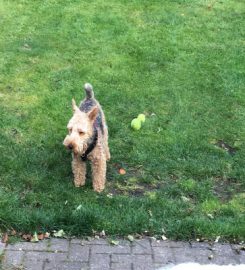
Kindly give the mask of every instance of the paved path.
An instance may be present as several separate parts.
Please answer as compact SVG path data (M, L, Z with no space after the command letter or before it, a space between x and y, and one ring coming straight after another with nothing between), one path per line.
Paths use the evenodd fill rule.
M168 264L176 264L186 262L197 262L203 264L209 264L211 263L224 265L229 264L238 264L245 263L245 252L241 246L227 244L223 245L218 243L213 244L193 242L156 241L149 238L138 240L131 242L123 240L119 240L119 245L115 246L110 245L107 240L101 239L96 239L89 241L76 239L68 240L51 238L53 239L44 240L37 243L22 242L6 246L0 242L0 252L2 260L2 270L8 270L12 269L19 270L98 270L151 270L160 268Z

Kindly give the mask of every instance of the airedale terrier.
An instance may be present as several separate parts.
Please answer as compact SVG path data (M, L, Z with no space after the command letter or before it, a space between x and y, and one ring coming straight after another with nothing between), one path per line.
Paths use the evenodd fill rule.
M92 164L92 176L93 188L96 192L100 192L104 190L106 178L106 163L110 158L110 153L108 145L108 131L103 111L98 101L94 97L93 89L91 84L87 83L84 86L86 94L86 98L81 103L78 108L74 99L72 101L73 116L68 123L67 127L69 133L66 137L63 143L68 149L72 150L72 169L74 176L74 183L77 188L85 184L86 174L86 160L90 160Z

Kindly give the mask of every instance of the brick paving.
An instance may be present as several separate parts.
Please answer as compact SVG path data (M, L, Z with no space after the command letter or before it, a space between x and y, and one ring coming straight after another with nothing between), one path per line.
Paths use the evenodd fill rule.
M141 239L131 242L124 240L120 240L118 245L114 246L110 245L106 239L94 239L90 241L75 239L70 240L53 238L52 239L44 240L37 243L21 242L14 244L10 244L6 246L0 242L0 254L2 262L0 269L7 270L103 270L154 270L169 264L177 264L187 262L195 262L203 264L216 264L221 265L245 263L245 254L244 247L237 245L214 243L215 244L192 242L156 241L150 238Z

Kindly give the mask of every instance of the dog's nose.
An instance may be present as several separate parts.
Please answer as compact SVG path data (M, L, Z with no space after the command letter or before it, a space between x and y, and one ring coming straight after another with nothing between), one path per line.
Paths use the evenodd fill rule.
M68 147L71 151L73 149L73 145L71 144L69 144Z

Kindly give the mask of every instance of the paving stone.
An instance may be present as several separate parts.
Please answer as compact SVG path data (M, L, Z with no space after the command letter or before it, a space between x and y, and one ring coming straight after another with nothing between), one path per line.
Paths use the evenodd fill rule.
M133 264L133 269L136 270L152 270L154 269L152 256L151 255L143 254L134 255L126 254L112 254L112 265L114 265L116 266L118 262L118 268L116 269L125 269L123 268L119 268L119 267L124 265L126 269L132 269L130 268Z
M104 239L96 239L89 241L78 239L67 240L54 238L54 239L41 241L38 243L33 243L23 242L7 246L4 255L3 269L8 269L7 264L16 267L24 267L25 270L116 270L154 270L172 263L195 262L203 264L237 264L245 263L245 251L241 250L241 246L237 245L223 245L219 243L214 244L194 242L190 243L186 242L162 241L155 241L148 238L144 239L136 240L132 242L121 240L119 246L112 246ZM0 252L5 249L4 245L0 242ZM208 259L209 255L213 255L213 259Z
M169 244L169 248L171 251L173 255L175 262L179 263L184 262L193 262L194 260L193 256L193 252L192 252L190 243L186 242L178 242L170 241Z
M154 247L153 245L152 250L153 248L153 254L154 262L157 263L165 264L174 263L174 259L175 260L173 252L171 248L167 247Z
M216 243L218 244L214 244L212 248L213 250L213 258L211 261L212 263L222 265L233 264L237 264L239 263L239 259L237 255L231 247L232 246L225 244L227 245Z
M85 240L84 243L82 239L78 239L74 238L76 239L71 239L70 242L72 244L78 244L82 245L86 244Z
M150 241L147 239L144 239L140 240L135 240L133 243L133 245L132 250L133 254L152 254L152 250Z
M91 240L81 239L71 239L71 244L89 245L108 245L108 241L105 239L100 238L100 239L91 238Z
M112 256L111 261L114 263L118 263L125 262L123 263L128 264L132 263L135 265L152 264L153 264L153 260L151 255L141 254L136 255L126 254L112 254Z
M65 239L60 239L52 238L50 242L48 247L49 251L64 252L68 252L69 246L69 241Z
M241 251L241 253L237 256L237 260L238 260L240 264L245 264L245 251Z
M135 264L134 263L133 268L135 270L155 270L155 269L154 265L150 264L146 264L142 265L138 264L139 265Z
M207 264L211 263L209 259L209 256L213 254L212 251L205 246L202 248L193 248L188 247L181 249L173 249L174 257L176 263L194 262L202 264Z
M44 269L45 270L77 270L89 270L89 266L88 263L76 262L62 262L60 263L56 263L58 264L54 265L51 263L45 266Z
M45 264L45 270L48 270L55 269L56 265L60 263L61 261L65 261L67 259L67 255L63 253L40 252L35 251L31 252L27 252L24 259L24 266L29 270L42 270Z
M245 264L245 253L244 246L240 245L238 245L232 244L231 247L234 252L236 255L236 257L240 264Z
M169 246L173 249L183 249L190 248L191 246L189 242L180 242L182 241L177 242L173 241L169 241Z
M101 269L105 270L110 269L110 257L111 255L107 254L109 255L103 254L96 254L96 256L91 256L90 261L90 269L93 270L103 270Z
M200 242L194 241L196 242L192 241L194 242L190 242L191 247L193 248L202 249L206 249L210 250L212 247L210 243L206 242Z
M3 269L4 269L11 266L18 267L19 267L23 264L24 252L22 251L16 251L9 250L5 251L3 262Z
M122 262L126 264L131 264L132 262L132 255L130 254L112 254L111 261L113 263L118 263Z
M164 267L166 267L166 269L171 269L170 267L171 265L171 267L175 265L171 263L169 264L155 263L153 265L155 270L159 270L163 268Z
M111 253L120 254L126 254L131 252L130 244L128 242L127 245L122 245L120 244L115 246L109 245L95 245L91 247L92 255L93 257L94 255L95 254L113 254Z
M0 241L0 252L4 250L5 249L5 245L7 244L5 244Z
M180 242L168 241L164 241L162 242L161 242L158 248L153 247L153 250L155 250L154 258L156 263L157 262L171 263L175 262L179 263L184 262L189 262L194 261L193 254L191 250L191 245L187 242Z
M15 250L22 251L20 250L29 251L46 251L48 248L48 244L50 240L44 240L36 243L30 242L21 242L13 244L9 244L6 248L8 250Z
M5 244L0 241L0 256L2 254L5 248Z
M72 261L88 262L89 260L89 251L90 247L88 246L83 246L74 244L70 246L69 256L68 258Z
M151 239L150 242L151 240L151 246L154 247L169 247L172 242L173 241L166 240L168 241L159 240L155 240Z
M89 240L87 244L92 245L108 245L108 241L105 239L92 239L90 242Z
M150 255L143 254L139 255L134 255L132 261L133 259L133 269L136 270L154 270L153 261L152 256Z
M133 269L133 265L132 263L116 262L112 262L111 267L111 269L116 270L129 270Z
M190 248L191 254L192 252L191 258L194 258L194 262L202 264L208 264L212 263L211 257L209 256L213 256L213 253L211 244L207 242L191 242L191 250Z

